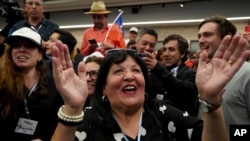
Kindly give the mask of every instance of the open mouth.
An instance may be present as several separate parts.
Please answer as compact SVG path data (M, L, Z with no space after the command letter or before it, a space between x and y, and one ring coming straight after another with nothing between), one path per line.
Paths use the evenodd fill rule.
M124 92L129 93L134 93L136 89L136 87L132 85L130 85L125 87L121 90Z

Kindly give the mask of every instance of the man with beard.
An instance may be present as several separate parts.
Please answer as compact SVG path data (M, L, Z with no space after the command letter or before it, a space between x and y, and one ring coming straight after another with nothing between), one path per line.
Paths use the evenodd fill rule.
M95 2L95 0L92 4L90 11L85 13L86 14L91 14L94 26L85 30L83 34L81 50L81 54L85 55L85 56L89 55L97 50L103 53L105 51L109 49L118 48L126 48L126 46L125 41L118 25L114 24L112 26L108 26L107 20L108 16L108 14L112 12L107 10L104 2L103 1L99 1Z
M28 27L39 33L42 38L42 45L44 48L44 42L48 40L51 34L55 28L59 28L59 26L55 23L45 18L44 14L45 10L43 3L43 0L24 0L23 7L23 14L25 18L25 19L20 21L13 25L12 29L10 31L9 35L16 30L21 28L22 27Z

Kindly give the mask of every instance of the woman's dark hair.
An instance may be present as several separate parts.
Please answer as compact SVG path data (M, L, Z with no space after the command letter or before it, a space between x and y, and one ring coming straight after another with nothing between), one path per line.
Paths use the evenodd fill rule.
M59 35L58 39L62 41L62 42L68 46L69 51L70 55L71 55L77 43L77 41L73 34L70 32L62 29L56 28L55 28L53 32L54 33L58 33Z
M99 117L97 116L95 116L99 122L106 123L112 123L108 121L100 121L100 118L101 117L104 117L104 119L112 120L111 108L109 102L103 102L102 99L103 93L103 89L106 84L107 77L110 70L111 66L115 64L119 64L125 61L128 56L132 57L135 61L140 67L142 71L145 81L145 92L149 92L150 88L149 85L148 70L144 62L136 53L137 52L133 50L129 50L123 49L125 50L118 50L109 54L105 57L103 62L99 69L98 76L96 81L95 92L94 91L93 106L100 112L98 112L100 117Z

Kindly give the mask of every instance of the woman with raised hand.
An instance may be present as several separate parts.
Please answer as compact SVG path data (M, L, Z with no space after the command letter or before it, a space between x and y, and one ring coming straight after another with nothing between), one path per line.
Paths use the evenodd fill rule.
M219 48L213 58L208 63L208 58L206 50L200 53L199 64L196 78L196 82L199 92L199 100L203 110L203 121L184 113L162 101L154 101L147 98L149 80L148 82L147 68L141 58L133 50L122 50L110 51L105 58L100 68L96 82L94 102L93 107L83 110L82 108L88 96L85 67L84 62L80 63L78 69L78 77L74 72L67 47L59 42L52 48L53 58L53 72L57 87L61 94L64 100L64 105L59 109L58 114L59 122L51 141L71 141L76 140L83 141L99 141L110 140L119 141L140 140L144 141L151 140L163 141L180 140L227 141L226 129L221 105L222 101L221 96L224 87L240 67L246 58L250 55L250 51L245 50L246 41L238 35L234 36L226 36L223 40Z

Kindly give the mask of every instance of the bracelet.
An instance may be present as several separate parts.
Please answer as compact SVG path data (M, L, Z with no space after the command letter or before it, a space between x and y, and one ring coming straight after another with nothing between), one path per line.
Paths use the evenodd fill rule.
M65 114L62 110L65 106L64 105L60 107L57 114L60 124L61 123L67 126L74 126L79 125L83 120L84 114L83 110L80 115L73 116Z
M221 98L220 101L215 104L213 103L211 103L201 98L200 94L198 97L199 98L198 102L199 100L200 105L199 105L203 112L207 112L208 113L212 112L216 110L220 107L221 107L222 103L223 100L221 94L220 97Z

